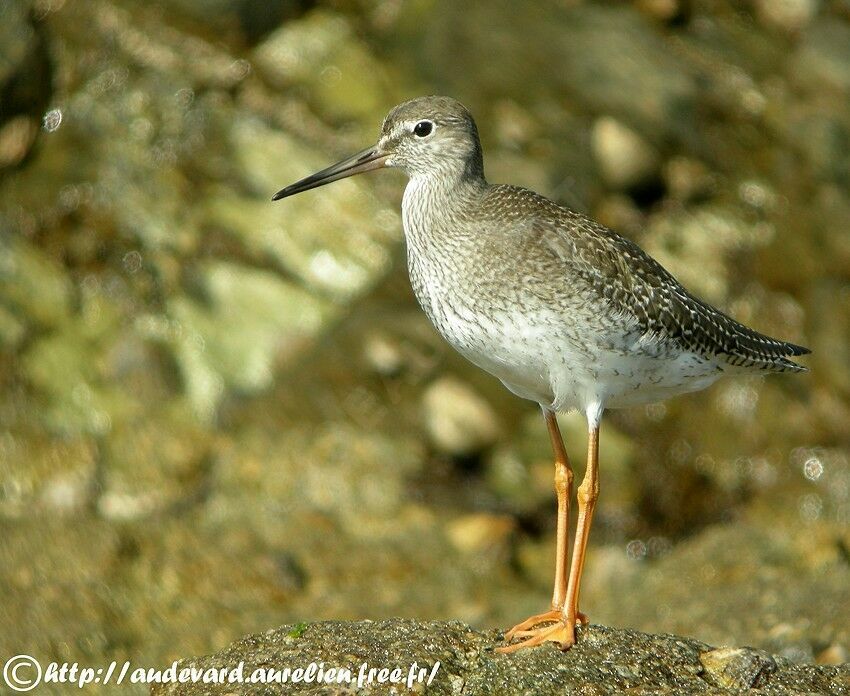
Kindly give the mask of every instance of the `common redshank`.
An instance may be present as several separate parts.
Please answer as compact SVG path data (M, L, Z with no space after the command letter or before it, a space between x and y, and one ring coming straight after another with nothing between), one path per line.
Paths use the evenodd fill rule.
M555 489L558 503L555 578L550 610L521 622L505 633L504 653L554 640L565 650L576 642L576 623L588 620L577 608L588 537L599 490L597 466L600 422L604 410L645 404L705 388L723 375L805 371L788 357L809 353L809 349L759 334L690 294L672 275L634 243L589 218L529 190L511 185L491 185L485 180L478 130L468 110L453 98L431 96L410 100L392 109L384 120L377 144L278 191L275 201L346 177L382 167L398 167L410 177L401 203L409 273L417 300L440 334L468 360L498 378L512 393L540 404L555 457ZM575 409L585 414L589 432L585 475L577 491L578 512L575 539L570 556L569 525L573 475L555 415Z

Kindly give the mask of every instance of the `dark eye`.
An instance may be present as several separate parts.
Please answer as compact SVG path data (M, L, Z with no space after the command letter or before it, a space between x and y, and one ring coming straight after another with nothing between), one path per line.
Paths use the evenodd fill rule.
M433 123L424 119L416 124L413 130L414 134L418 137L426 137L432 132L433 128Z

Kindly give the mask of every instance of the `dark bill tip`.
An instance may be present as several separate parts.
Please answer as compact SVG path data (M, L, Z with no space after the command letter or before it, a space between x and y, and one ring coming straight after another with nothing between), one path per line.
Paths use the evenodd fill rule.
M280 190L272 198L273 202L332 182L347 177L386 166L387 154L380 153L375 145L294 183Z

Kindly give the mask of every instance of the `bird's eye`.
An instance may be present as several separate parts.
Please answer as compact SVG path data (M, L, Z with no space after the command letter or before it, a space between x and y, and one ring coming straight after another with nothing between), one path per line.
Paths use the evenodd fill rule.
M426 120L418 122L414 127L413 132L417 137L423 138L427 136L432 132L433 128L433 123Z

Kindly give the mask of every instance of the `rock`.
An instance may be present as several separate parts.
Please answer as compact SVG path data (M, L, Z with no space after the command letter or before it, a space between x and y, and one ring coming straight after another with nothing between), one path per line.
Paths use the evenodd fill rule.
M91 336L81 322L67 324L62 330L45 336L34 342L24 354L22 362L22 372L33 386L38 389L45 403L39 419L42 425L54 432L69 434L86 433L105 435L111 429L112 413L121 411L131 400L130 395L122 394L101 381L97 364L91 360L91 355L100 353L101 347L96 337Z
M663 38L655 24L631 7L616 7L600 3L541 3L519 14L514 3L504 0L483 5L461 5L443 0L427 10L411 5L399 31L393 38L399 62L427 65L427 75L444 75L453 91L459 94L484 95L494 92L532 99L541 92L527 88L538 84L554 105L566 96L586 113L602 113L628 120L637 131L659 143L691 138L698 88L695 72ZM458 40L457 26L465 27L464 40ZM575 132L566 131L564 137L575 138ZM538 76L547 75L549 79L541 83Z
M536 510L548 523L554 520L556 508L553 473L553 456L547 431L539 412L536 408L523 418L511 442L497 444L486 463L485 474L491 490L516 511L526 515ZM605 463L603 478L605 502L597 514L597 528L606 524L606 518L625 518L634 514L637 501L636 477L632 467L634 444L609 421L606 425L603 455ZM574 486L580 485L586 454L587 432L585 417L576 411L558 416L559 425L575 476ZM548 578L551 571L551 554L547 553L540 569L540 578ZM548 548L555 540L548 538L544 544Z
M656 19L664 22L668 22L679 16L682 10L681 4L679 0L638 0L637 5L638 9L650 16Z
M678 695L737 694L755 684L761 696L789 696L800 693L821 694L841 693L850 686L850 666L795 666L747 648L713 650L699 641L667 635L654 635L593 625L580 629L578 643L566 653L551 644L511 655L496 654L492 648L502 643L498 631L479 632L459 622L423 622L395 619L384 621L341 622L333 621L288 625L241 639L214 655L180 660L171 671L176 676L183 668L207 675L226 674L221 683L155 683L151 689L152 696L211 696L215 694L242 696L276 694L381 693L475 694L480 696L559 695L567 693L609 695L628 693L674 693ZM261 683L264 676L283 675L288 667L288 683ZM306 670L312 664L312 675L295 682L294 669Z
M170 315L179 323L177 332L172 334L173 344L196 412L204 420L212 417L226 387L250 393L268 387L272 382L274 364L280 360L291 360L322 327L332 311L327 303L311 296L305 291L271 273L228 262L206 263L198 269L198 280L208 300L201 302L185 297L175 297L169 304Z
M481 513L477 514L465 515L454 520L448 525L447 533L451 542L459 551L467 553L477 553L496 547L504 545L507 537L514 528L514 520L510 516Z
M368 2L177 0L169 13L145 0L0 2L0 164L0 311L0 652L98 665L132 656L135 664L165 664L176 656L214 652L241 635L304 618L450 616L482 627L505 626L548 605L551 587L554 514L551 452L537 408L514 397L446 347L416 305L404 267L398 208L405 177L397 171L350 179L273 206L267 199L280 187L373 141L386 108L431 86L467 101L479 121L490 180L527 185L582 211L597 211L653 251L689 287L757 328L813 347L809 375L723 382L712 391L606 415L601 452L601 487L581 601L594 620L689 635L719 645L753 645L793 660L847 661L848 491L850 215L845 10L833 1L799 30L769 29L729 2L549 0L540 3ZM421 413L423 390L448 372L476 388L504 427L479 467L460 466L429 451ZM591 148L593 122L604 114L625 125L666 158L664 198L640 217L626 192L604 190ZM586 434L580 417L562 420L577 478L581 478Z
M46 40L43 23L38 21L50 12L49 5L39 5L28 0L18 0L14 2L0 2L0 129L9 120L18 117L26 118L26 122L18 122L14 139L9 131L0 131L0 170L7 166L16 164L29 148L36 136L38 118L45 109L53 87L52 73L54 65L46 47ZM9 140L17 140L14 146Z
M837 643L833 643L816 656L816 661L818 664L837 665L850 662L850 654L844 646Z
M536 138L540 137L540 125L535 116L515 101L504 99L493 105L493 128L500 144L508 148L516 148L520 146L527 146Z
M789 32L797 32L805 28L818 12L820 7L820 0L755 0L756 11L761 21L767 25L776 27Z
M396 376L404 367L404 357L398 344L385 334L381 333L373 333L366 337L363 347L364 357L367 363L376 374L386 377Z
M388 93L389 82L383 62L377 60L366 45L358 39L347 18L341 14L325 11L314 11L299 19L287 22L269 36L254 50L253 59L259 71L278 88L288 90L299 87L309 88L310 95L321 111L334 119L381 119L391 99Z
M269 204L268 197L285 183L298 179L329 164L336 155L316 151L291 135L269 128L258 118L243 118L234 123L231 130L232 147L236 153L235 168L255 193L254 197L236 196L230 187L211 188L205 208L205 222L208 227L224 230L238 240L259 264L269 257L285 272L294 275L307 289L342 302L360 294L385 272L390 262L389 248L398 242L401 226L397 209L382 203L371 193L371 181L366 178L349 179L325 190L320 196L294 197L282 203Z
M476 453L494 444L498 436L499 428L498 418L490 405L466 384L452 377L445 377L437 380L428 387L423 395L423 404L425 425L430 440L437 449L449 455L459 457Z
M23 61L34 39L34 30L27 20L28 8L25 2L11 2L0 5L0 87L4 84Z
M11 119L0 127L0 169L18 164L26 156L35 140L38 130L38 124L29 116L18 116Z
M62 515L73 515L91 504L95 490L96 458L94 443L84 438L68 438L64 440L54 440L36 437L29 433L16 433L7 431L0 436L0 514L11 519L18 519L35 510Z
M114 581L107 580L108 568L114 567L121 541L119 530L95 519L48 515L15 520L0 519L0 591L4 598L2 620L6 628L0 636L0 651L7 655L17 654L15 646L26 646L27 652L43 662L60 661L88 654L104 654L112 640L119 639L120 629L115 626L107 627L103 621L104 611L116 610Z
M710 195L716 186L716 178L701 161L685 157L679 156L670 159L664 164L663 173L665 187L670 197L683 202L689 202L706 198Z
M168 510L202 496L212 459L211 448L207 435L199 426L191 411L180 403L163 404L157 414L146 414L145 418L131 419L114 426L102 453L105 465L100 484L102 488L97 503L98 513L106 519L124 522Z
M0 304L0 349L10 351L17 349L21 344L26 334L26 328L22 321L14 315L11 311Z
M17 316L39 327L47 326L51 327L63 322L70 315L71 293L71 283L61 266L42 251L23 239L6 235L5 231L0 233L0 303L6 306Z
M309 2L290 2L286 0L269 0L269 2L256 3L249 0L175 0L172 8L176 15L183 15L218 36L251 43L265 35L269 30L285 21L290 21L298 16L310 6Z
M834 18L824 18L809 27L804 34L800 47L792 59L791 76L799 86L809 89L820 87L837 91L845 95L850 93L850 23Z
M652 147L638 134L616 119L607 116L597 119L593 126L592 133L592 147L603 178L608 185L617 189L629 189L647 182L658 171L659 157Z
M831 179L840 185L850 180L850 123L840 109L831 112L821 107L808 106L788 112L785 118L784 129L787 140L798 148L811 165L816 175L825 179Z
M652 213L642 244L643 248L658 261L693 293L717 306L724 306L731 286L729 275L735 272L726 261L726 255L734 250L762 248L770 242L773 232L771 225L751 222L740 207L710 203L686 210L673 208Z
M777 668L775 660L767 653L751 649L724 647L700 653L699 659L706 671L706 678L717 686L730 689L747 689L756 688L765 683Z

